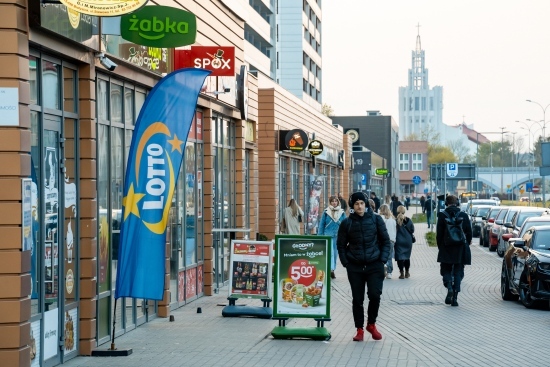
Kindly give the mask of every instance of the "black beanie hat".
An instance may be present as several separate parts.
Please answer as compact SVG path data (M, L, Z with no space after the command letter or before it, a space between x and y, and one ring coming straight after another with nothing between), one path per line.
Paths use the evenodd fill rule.
M354 192L350 197L348 203L350 207L351 208L352 208L355 202L359 200L360 200L364 201L367 206L368 202L368 199L364 193L362 192Z

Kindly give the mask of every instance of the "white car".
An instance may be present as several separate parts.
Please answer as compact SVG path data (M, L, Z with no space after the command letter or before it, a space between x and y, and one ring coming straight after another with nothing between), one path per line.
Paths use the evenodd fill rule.
M489 199L496 201L497 204L495 205L500 206L501 204L501 202L499 198L497 197L492 197Z

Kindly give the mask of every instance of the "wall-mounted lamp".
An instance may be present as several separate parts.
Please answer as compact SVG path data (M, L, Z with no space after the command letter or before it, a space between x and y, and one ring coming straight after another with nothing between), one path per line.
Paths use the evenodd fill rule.
M100 52L102 53L96 53L94 57L99 58L101 65L103 65L106 69L110 71L114 71L118 65L111 60L107 57L106 57L104 53Z

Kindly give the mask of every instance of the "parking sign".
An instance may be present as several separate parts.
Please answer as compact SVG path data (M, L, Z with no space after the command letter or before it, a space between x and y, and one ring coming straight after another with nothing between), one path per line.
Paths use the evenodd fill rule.
M452 177L456 177L458 174L458 164L456 163L447 163L447 176Z

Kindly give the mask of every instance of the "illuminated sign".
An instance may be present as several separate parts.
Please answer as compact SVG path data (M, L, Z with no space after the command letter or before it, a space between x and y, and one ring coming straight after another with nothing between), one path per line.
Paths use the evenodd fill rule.
M174 55L174 69L188 68L192 67L206 69L212 72L209 76L235 76L235 48L232 46L192 46L190 50L175 50Z
M60 0L62 4L63 4L71 11L94 16L113 17L136 11L147 3L147 0Z

